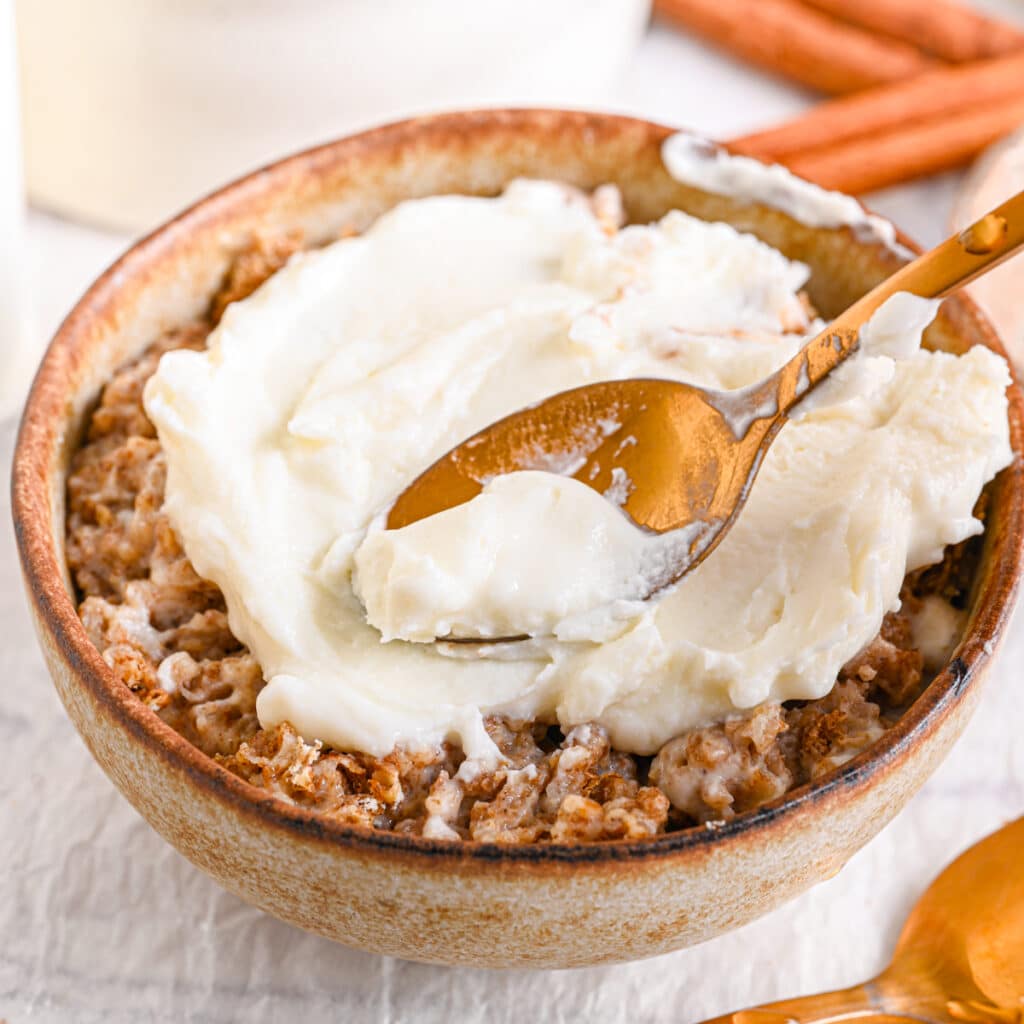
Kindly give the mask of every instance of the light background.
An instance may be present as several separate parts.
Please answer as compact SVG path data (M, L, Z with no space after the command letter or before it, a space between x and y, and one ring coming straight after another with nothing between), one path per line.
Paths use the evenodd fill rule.
M0 744L4 791L0 809L0 1019L43 1022L214 1021L483 1021L697 1021L748 1004L860 982L884 966L904 917L927 882L953 857L983 835L1024 812L1024 745L1019 741L1024 625L1011 632L977 715L952 755L901 815L833 878L759 922L697 948L620 967L557 972L452 970L416 965L344 949L266 917L223 891L150 831L95 765L61 709L35 647L17 576L6 486L0 495ZM613 108L727 137L783 118L807 106L813 97L750 70L666 29L653 28L613 93ZM72 225L37 211L29 215L27 261L35 336L47 337L89 281L122 250L129 239ZM871 196L870 203L923 243L932 244L946 232L957 174ZM14 433L10 422L0 425L0 476L8 475ZM1007 0L986 5L1024 18L1020 4Z

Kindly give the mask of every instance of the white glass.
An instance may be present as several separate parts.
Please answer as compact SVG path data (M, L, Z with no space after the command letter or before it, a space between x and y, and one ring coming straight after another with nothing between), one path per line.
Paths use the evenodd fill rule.
M25 170L31 200L47 209L94 224L132 231L149 228L222 182L278 156L378 122L435 109L492 105L598 106L645 29L649 0L17 0L25 119Z

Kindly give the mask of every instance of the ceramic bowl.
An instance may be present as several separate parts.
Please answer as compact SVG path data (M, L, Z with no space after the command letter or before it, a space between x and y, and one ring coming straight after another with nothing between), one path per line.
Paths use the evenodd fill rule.
M517 175L556 178L588 189L610 180L621 188L631 220L647 221L674 207L750 230L813 268L810 297L825 315L833 314L899 265L897 253L842 230L808 228L771 209L702 193L675 183L661 166L660 146L670 129L629 118L548 110L463 113L402 122L311 150L260 171L209 197L135 246L94 284L61 327L42 363L25 412L14 463L13 506L21 561L41 645L61 698L94 757L139 812L175 847L232 892L284 920L350 945L402 957L448 964L561 967L647 957L703 940L753 919L835 872L901 808L941 760L967 723L1011 610L1021 561L1022 478L1019 458L991 484L988 523L963 637L947 666L895 726L874 746L823 779L716 828L696 828L641 842L514 847L438 841L346 827L268 796L214 764L144 707L110 671L80 624L64 555L65 482L68 464L102 384L117 366L137 354L165 328L202 313L231 259L259 228L301 227L314 242L328 239L344 226L362 229L401 199L443 192L494 194ZM1002 351L992 330L969 300L948 300L928 337L929 345L959 352L977 343ZM1015 384L1010 392L1010 429L1015 452L1022 446L1022 396Z

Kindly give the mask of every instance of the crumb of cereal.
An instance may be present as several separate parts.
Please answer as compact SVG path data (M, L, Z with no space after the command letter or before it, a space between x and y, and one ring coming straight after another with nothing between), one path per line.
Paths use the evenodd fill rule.
M229 304L246 298L287 262L302 246L302 234L294 231L283 234L257 233L247 248L241 251L232 262L218 291L213 298L210 315L214 324L219 322Z

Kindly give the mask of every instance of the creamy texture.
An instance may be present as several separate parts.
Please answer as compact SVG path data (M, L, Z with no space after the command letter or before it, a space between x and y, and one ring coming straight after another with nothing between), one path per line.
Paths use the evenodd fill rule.
M927 595L910 614L914 640L922 655L926 670L936 671L946 662L952 653L959 638L963 624L964 614L936 595Z
M615 632L616 624L644 612L641 603L689 554L691 542L699 538L703 524L661 535L638 529L613 501L573 478L529 471L500 476L489 483L477 498L396 531L377 523L355 554L355 587L367 610L367 620L381 632L383 638L427 642L439 637L478 638L555 635L558 639L600 641Z
M613 635L617 624L645 611L637 603L657 592L692 560L693 546L712 533L715 524L697 522L684 529L660 535L636 528L620 510L632 486L623 469L615 469L612 486L602 495L579 481L547 472L519 472L492 480L477 498L399 530L385 530L382 516L355 554L355 589L367 609L367 621L381 631L383 639L429 642L450 636L461 639L551 635L562 640L601 642ZM792 415L800 418L819 406L852 400L890 376L894 359L911 357L939 304L900 292L887 301L861 330L860 349L866 356L889 356L893 359L858 358L836 369L829 390L812 396ZM754 418L776 414L775 399L730 421L737 438L743 436ZM577 464L568 462L562 472L574 472Z
M612 501L549 472L523 473L496 480L473 502L383 539L379 518L405 485L451 446L501 416L570 386L617 377L654 375L728 389L753 384L790 357L812 329L797 295L808 271L751 237L674 212L654 226L608 233L582 197L551 183L519 182L497 200L442 196L401 205L361 236L297 257L250 298L229 308L206 351L165 355L145 397L168 457L167 510L196 569L224 590L232 629L253 651L269 680L257 703L264 727L287 719L306 737L382 755L397 743L460 741L472 759L496 756L481 719L490 712L606 725L617 748L649 754L683 730L768 699L815 698L830 690L840 666L875 635L908 570L940 558L943 547L980 530L971 510L982 485L1009 460L1003 360L981 347L961 357L918 351L919 324L856 357L856 387L841 379L816 390L814 405L780 431L740 519L713 554L660 601L630 600L630 557L638 536ZM424 639L447 624L502 632L522 623L560 637L486 647L390 640L368 623L357 589L386 633ZM609 595L599 619L588 613Z
M765 164L753 158L731 155L712 141L697 135L681 132L664 140L662 158L666 168L677 181L714 194L725 195L742 201L755 202L780 210L804 224L822 227L849 227L861 236L875 239L892 248L904 251L897 243L894 229L891 223L876 215L868 214L857 200L840 192L827 190L796 176L780 164Z

